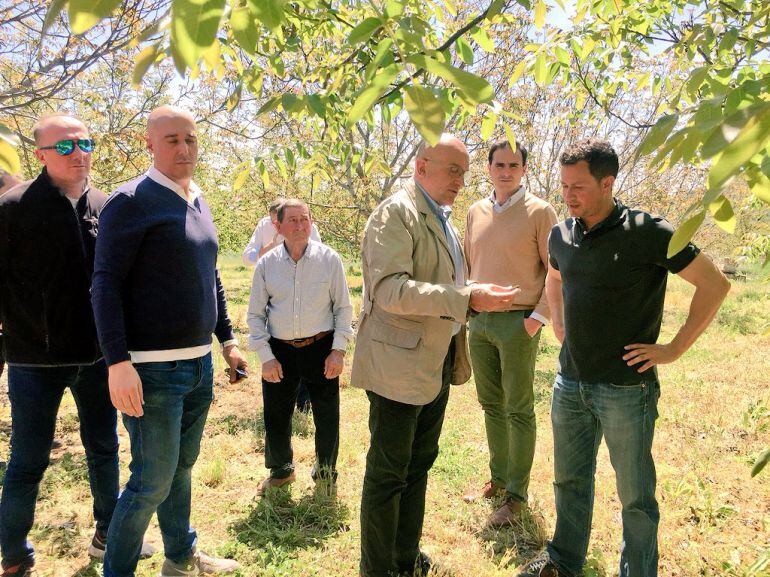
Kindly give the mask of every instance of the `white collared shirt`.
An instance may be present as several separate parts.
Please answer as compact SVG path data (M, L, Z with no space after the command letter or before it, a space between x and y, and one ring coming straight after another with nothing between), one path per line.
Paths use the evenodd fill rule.
M507 210L524 198L525 193L525 189L524 185L520 185L519 187L502 205L498 203L495 191L492 192L489 198L493 205L494 212L499 214Z
M286 340L303 339L328 330L334 330L333 348L345 352L348 341L354 336L351 326L353 312L342 262L338 254L326 245L310 240L303 256L295 263L283 243L266 253L258 260L254 273L247 317L249 332L249 348L256 351L263 363L275 358L269 344L270 337Z

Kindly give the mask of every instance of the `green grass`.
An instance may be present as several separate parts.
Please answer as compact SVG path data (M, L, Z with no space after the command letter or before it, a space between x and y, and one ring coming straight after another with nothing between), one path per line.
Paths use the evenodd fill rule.
M770 470L750 479L751 464L770 442L770 337L764 335L770 323L770 285L753 279L734 283L732 292L712 326L681 360L661 368L662 392L654 449L659 477L661 577L769 577L770 568ZM265 500L255 497L257 485L267 472L264 466L264 430L258 360L249 352L253 379L234 387L226 384L221 358L216 358L216 399L210 413L199 461L194 470L193 520L202 550L239 559L243 565L242 577L356 577L358 568L360 494L368 442L368 403L362 391L348 387L349 365L342 377L338 501L316 497L309 475L313 460L313 420L296 415L294 445L298 480L287 490L272 491ZM538 552L553 531L552 447L549 414L558 347L549 328L542 335L535 380L538 439L530 489L530 513L518 526L493 532L482 528L495 503L463 503L461 495L485 482L488 475L483 420L472 383L452 388L437 461L429 479L423 546L454 577L511 577L518 566ZM84 456L79 442L74 404L70 395L65 396L56 433L66 445L55 453L42 485L35 526L30 537L38 551L38 574L42 577L96 577L102 564L90 562L84 553L94 530ZM585 576L616 576L621 538L620 508L607 452L603 445L599 453L593 533ZM236 257L222 258L223 281L229 293L230 312L242 343L246 343L246 310L251 276ZM670 338L686 316L692 289L677 278L671 278L661 340ZM9 409L4 397L0 406L0 455L8 455ZM355 308L360 307L361 267L351 262L347 267ZM139 565L138 577L156 576L163 560L161 553ZM126 480L129 442L121 424L122 481ZM157 523L153 519L147 538L161 547Z

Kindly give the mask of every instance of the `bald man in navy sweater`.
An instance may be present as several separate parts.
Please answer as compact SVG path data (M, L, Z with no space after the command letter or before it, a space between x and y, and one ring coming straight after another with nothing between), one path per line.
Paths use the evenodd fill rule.
M160 575L164 576L230 573L239 567L235 561L210 557L196 548L197 534L190 524L191 492L191 470L197 458L206 417L213 398L212 332L218 337L234 383L237 371L246 371L247 364L236 343L226 307L225 295L216 267L218 247L216 231L209 208L192 179L198 151L195 120L187 111L165 105L151 112L148 122L147 145L153 156L153 166L142 177L117 190L107 202L101 215L92 292L92 300L100 343L109 369L109 385L112 402L121 413L131 441L131 476L119 500L110 526L103 574L108 577L133 577L144 532L156 510L166 557Z

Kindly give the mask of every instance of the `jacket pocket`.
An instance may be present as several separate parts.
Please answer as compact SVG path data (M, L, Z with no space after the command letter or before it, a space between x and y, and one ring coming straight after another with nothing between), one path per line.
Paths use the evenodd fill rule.
M421 340L422 334L382 323L373 320L371 329L372 340L383 343L406 349L415 349Z

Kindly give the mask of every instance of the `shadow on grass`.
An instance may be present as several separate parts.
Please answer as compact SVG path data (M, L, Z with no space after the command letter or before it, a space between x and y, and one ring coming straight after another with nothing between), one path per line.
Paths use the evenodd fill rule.
M231 525L231 531L236 541L245 545L252 549L262 550L267 556L266 562L281 562L298 550L321 547L324 541L341 532L349 530L348 518L350 513L347 506L334 499L305 495L297 501L293 500L289 492L284 489L269 490L267 495L248 509L245 517Z

